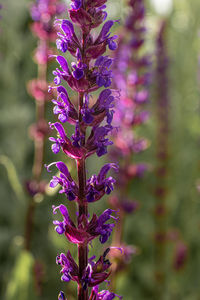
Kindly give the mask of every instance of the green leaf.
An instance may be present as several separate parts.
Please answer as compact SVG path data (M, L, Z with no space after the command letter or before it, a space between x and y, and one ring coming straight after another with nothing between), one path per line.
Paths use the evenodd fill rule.
M28 252L24 250L19 254L14 269L11 275L10 282L9 280L6 292L6 300L14 300L18 299L23 300L33 300L37 299L36 292L35 294L34 287L34 279L33 275L34 275L33 269L34 265L34 259L31 253Z
M11 186L17 197L21 202L25 203L25 197L23 188L19 180L16 169L14 165L10 159L6 156L4 155L0 155L0 164L2 164L6 169L8 176L9 181Z

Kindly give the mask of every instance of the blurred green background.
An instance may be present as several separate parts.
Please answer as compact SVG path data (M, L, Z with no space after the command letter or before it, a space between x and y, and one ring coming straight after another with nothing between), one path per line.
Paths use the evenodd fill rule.
M31 57L37 42L30 31L31 19L29 13L30 0L3 0L2 5L0 25L0 93L1 97L0 106L0 138L1 142L0 157L0 199L0 299L11 300L30 300L34 299L51 300L56 299L59 291L65 290L69 300L74 300L75 283L65 284L60 281L59 267L55 263L55 255L69 248L76 254L76 249L66 242L64 238L56 235L52 223L52 215L51 206L62 201L61 195L50 195L37 199L38 203L35 214L31 253L23 252L23 238L28 197L24 191L24 182L31 177L31 171L33 159L33 143L29 138L27 132L28 128L35 118L35 105L33 99L27 94L26 87L27 82L37 76L37 67ZM169 193L167 198L168 214L167 224L169 228L175 228L180 231L182 240L188 245L189 253L185 267L177 273L172 268L174 248L173 243L167 246L167 278L166 285L163 291L162 299L167 300L200 300L200 199L197 186L200 175L200 78L198 81L198 58L200 51L199 31L200 27L200 0L176 0L172 2L164 0L146 1L147 9L147 51L154 53L155 49L155 39L160 18L168 17L167 43L170 60L169 71L169 86L171 106L170 159L170 175L168 179ZM152 193L155 183L153 172L148 172L142 180L135 180L132 187L133 196L141 202L140 208L135 214L128 217L125 224L124 237L127 243L135 245L140 249L140 254L135 256L125 272L119 275L117 283L117 293L124 296L124 300L145 300L150 299L161 300L155 298L154 259L154 243L153 238L154 230L153 209L155 201ZM147 124L139 129L139 133L151 140L151 146L143 153L137 156L137 160L149 163L153 168L156 163L155 154L155 134L156 133L154 87L153 83L151 102L149 106L151 117ZM121 19L121 26L128 11L126 2L121 0L109 0L107 7L109 18ZM47 141L45 163L55 160L54 156L49 149L51 143ZM100 203L96 203L91 209L100 212L107 206L105 197ZM97 170L95 157L87 164L91 172L97 172L100 167L101 159ZM51 104L49 104L47 118L51 121ZM91 252L92 255L99 246L97 242ZM51 71L53 66L49 67L49 82L52 78ZM44 178L49 179L49 175L44 169ZM72 203L70 209L74 211L75 207ZM38 279L37 285L35 281L36 274Z

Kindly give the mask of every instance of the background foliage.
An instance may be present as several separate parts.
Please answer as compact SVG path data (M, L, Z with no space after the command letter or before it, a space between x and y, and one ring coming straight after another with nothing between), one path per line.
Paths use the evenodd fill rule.
M55 234L52 224L51 205L59 202L54 195L47 196L43 199L38 199L32 244L32 253L23 252L24 221L28 198L24 190L24 183L31 175L33 156L33 143L28 137L27 131L30 124L34 122L35 110L34 102L27 93L26 88L27 81L35 77L37 70L36 66L31 58L33 50L36 46L36 39L32 36L29 26L31 21L28 9L31 1L25 0L3 0L2 18L0 22L0 33L1 37L0 46L0 93L1 97L0 136L1 141L0 160L0 188L1 192L0 217L0 298L6 300L49 299L56 299L59 289L68 289L69 300L74 299L73 284L67 286L59 280L59 269L54 262L57 252L65 251L69 247L63 239ZM199 22L200 6L199 0L174 0L172 10L168 16L168 30L167 41L170 60L170 94L171 102L170 171L168 179L169 194L167 199L168 207L168 228L177 228L181 233L181 237L189 247L189 256L185 266L180 272L175 272L172 267L174 248L170 242L167 248L167 282L163 295L163 300L195 300L200 299L200 287L199 283L200 269L200 207L199 194L196 186L200 175L200 157L199 153L200 141L200 82L197 78L198 70L198 56L200 52L199 32L200 26ZM154 228L153 213L154 201L153 190L155 183L153 172L149 172L142 180L136 180L131 188L131 192L134 198L139 199L141 203L140 208L135 214L128 218L124 232L127 243L136 245L140 250L140 254L134 258L127 271L119 275L117 286L117 293L123 295L126 300L138 300L155 299L154 264L154 242L153 238ZM148 162L154 168L156 163L155 156L155 132L156 128L155 113L154 84L149 109L151 113L151 120L140 130L142 135L147 137L151 142L150 148L143 153L137 156L136 160ZM160 17L152 5L148 1L148 47L153 54L155 47L155 39ZM122 25L127 13L126 2L110 0L108 4L109 18L121 19ZM49 150L50 143L47 142L46 157L46 163L53 161L53 155ZM90 162L90 172L99 170L97 160ZM95 210L100 210L107 205L105 200L94 205ZM37 287L34 279L36 272L40 279ZM48 80L53 80L50 71ZM44 177L49 178L45 171ZM42 285L42 293L39 292Z

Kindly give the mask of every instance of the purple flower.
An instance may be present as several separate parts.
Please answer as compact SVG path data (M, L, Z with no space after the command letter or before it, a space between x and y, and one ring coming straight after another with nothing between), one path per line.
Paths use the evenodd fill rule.
M85 63L84 65L82 61L82 56L79 49L77 49L76 53L77 61L77 65L74 63L71 64L72 66L73 71L72 74L74 78L78 80L82 78L84 75L84 70L86 67Z
M57 68L55 69L57 70L53 71L53 75L55 76L54 81L55 84L58 85L61 83L61 79L63 79L67 80L67 79L71 74L71 72L70 72L68 64L66 60L63 56L57 56L56 59L57 61L60 65L62 69L62 71Z
M89 262L85 269L81 278L79 280L79 273L78 266L72 257L70 253L70 251L68 251L66 256L63 252L57 256L56 261L57 264L61 266L61 270L60 273L62 274L61 279L62 281L69 282L70 280L75 281L82 284L85 290L89 285L89 287L93 287L107 279L111 272L107 272L111 265L110 261L106 258L106 256L110 249L108 248L99 259L96 263L95 260L94 262L95 256L89 258L88 262Z
M55 105L54 109L53 110L54 114L58 115L58 119L63 123L67 122L67 121L73 124L75 123L78 117L77 111L76 110L74 106L71 102L69 98L68 94L65 88L61 86L58 86L57 89L57 93L58 95L57 100L52 100L52 101Z
M99 125L106 117L106 119L109 126L112 122L114 111L114 102L118 100L119 98L119 92L115 90L108 89L104 89L100 94L95 104L90 108L89 107L89 95L85 94L83 107L81 111L83 120L86 124L91 126L95 126Z
M92 108L94 112L94 115L99 115L103 113L104 112L107 118L107 123L109 124L113 123L112 122L114 111L114 102L118 101L119 97L119 92L114 90L108 89L104 89L100 94L96 102Z
M107 126L102 126L98 127L94 126L88 139L86 144L86 148L90 151L89 152L97 151L96 152L99 157L107 153L107 146L111 145L114 143L108 140L110 139L106 138L105 138L108 134L108 133L112 131L113 127L110 125L105 125Z
M145 139L137 139L139 140L135 140L132 146L132 150L136 153L138 153L145 150L148 146L148 141Z
M112 59L111 59L106 56L101 56L97 58L97 59L94 66L94 70L92 74L92 75L96 77L96 84L100 87L105 86L103 87L108 87L111 85L112 71L110 70L109 69L112 63Z
M136 104L137 102L140 103L146 102L148 99L148 91L144 90L140 91L136 94L135 99Z
M104 24L100 33L98 37L98 41L102 41L101 42L107 38L108 38L110 34L109 32L114 23L114 21L110 20L108 21Z
M88 259L88 265L85 269L84 273L81 280L81 284L82 284L84 288L91 287L95 286L103 282L107 279L111 272L107 272L111 265L110 261L107 258L106 260L106 256L110 250L108 247L103 254L99 259L96 263L94 260L96 257L97 256L94 256Z
M71 65L72 67L72 71L70 70L66 59L62 56L56 56L56 59L60 65L62 69L63 70L61 70L57 68L53 72L54 77L55 75L54 82L58 86L61 82L61 80L65 80L72 89L76 91L85 91L89 89L89 81L85 78L84 74L85 64L82 64L82 62L79 58L79 50L77 50L76 53L78 60L77 59L77 64L73 62Z
M174 258L173 266L176 271L178 271L182 269L185 265L188 257L188 247L184 242L180 241L179 241L176 246Z
M73 243L80 244L92 241L95 238L99 236L100 243L105 243L108 239L114 227L114 223L105 223L111 219L115 220L119 220L111 214L114 212L115 213L116 211L109 209L105 210L98 218L95 213L90 221L83 219L79 220L79 225L76 227L69 215L67 208L62 204L57 207L53 206L53 212L55 215L58 208L63 217L63 221L54 220L53 223L56 226L55 229L58 234L65 234L69 241Z
M72 139L74 139L74 143L72 143L70 139L67 136L63 127L60 123L56 122L57 123L50 123L50 127L53 129L54 128L56 129L58 134L58 139L51 137L50 136L49 140L55 143L52 146L52 150L56 155L60 150L62 147L63 152L72 158L81 158L85 155L87 151L85 148L81 147L80 148L78 143L77 145L77 133L76 131L75 136L72 136ZM79 138L78 142L80 140Z
M34 22L31 27L32 31L42 40L55 40L56 38L56 34L55 29L53 25L53 21L56 15L61 15L66 8L66 5L58 2L60 1L50 0L37 0L36 3L31 6L31 15Z
M93 115L93 111L95 110L89 108L89 95L85 94L84 97L84 101L83 108L81 110L82 117L83 121L87 124L91 124L94 119Z
M53 221L53 224L56 225L55 229L58 234L62 234L65 233L67 225L68 226L75 227L74 223L72 221L69 216L67 208L63 205L62 204L56 207L54 206L52 206L53 210L53 214L56 214L57 209L59 209L61 214L63 215L63 221L61 222L57 220Z
M100 33L96 41L95 40L95 44L104 42L105 40L107 45L108 44L110 50L115 50L117 49L117 45L114 41L117 37L116 35L112 37L110 37L110 33L109 32L114 23L114 21L110 20L108 21L104 24Z
M59 295L58 296L58 300L67 300L65 297L65 295L63 291L60 291Z
M78 274L79 272L78 267L76 263L71 255L70 251L68 251L66 256L64 253L62 253L56 257L56 262L58 266L59 264L62 268L60 272L62 274L61 279L62 281L69 282L70 280L77 281L78 281ZM64 296L64 292L63 295ZM66 298L62 298L64 299Z
M71 137L73 141L73 146L79 148L81 147L84 142L84 136L81 134L79 122L77 121L75 129L75 132Z
M76 24L81 27L82 32L87 33L93 28L97 27L106 19L107 15L107 14L104 10L107 6L103 5L106 1L107 0L96 1L92 1L90 0L84 5L86 9L85 10L82 6L78 9L73 9L69 10L69 14L72 21ZM106 39L108 38L109 34L105 34L103 39L99 40L99 44L104 42L106 46ZM79 5L76 6L79 7ZM105 52L105 51L106 50L102 51ZM111 22L113 21L108 21Z
M47 166L47 170L49 171L49 169L52 165L56 165L56 166L60 172L60 177L58 176L53 176L52 180L50 182L50 187L53 188L54 188L59 184L62 188L59 193L65 193L69 201L75 200L78 194L78 188L77 184L73 180L66 165L62 162L60 161L58 162L54 162Z
M56 1L48 0L37 0L35 4L32 5L30 10L31 12L32 19L37 22L41 21L42 22L46 22L51 19L51 21L56 14L61 14L66 8L66 6L60 3L56 3ZM49 18L46 17L48 16Z
M114 179L111 177L106 178L106 176L109 170L112 168L116 171L118 171L118 167L117 165L113 163L109 163L109 164L104 165L101 169L98 175L99 176L93 175L89 180L88 178L86 189L86 197L88 202L92 202L97 201L106 193L106 194L110 194L114 187L115 179Z
M77 10L80 9L81 5L82 7L82 0L71 0L72 2L71 7L73 10Z
M120 300L124 298L114 293L107 290L103 290L99 292L98 290L98 286L94 286L96 287L93 287L92 292L91 290L90 300L111 300L115 298L116 297L118 297Z
M62 20L58 19L55 21L55 25L61 27L59 28L63 31L57 33L59 39L56 40L57 49L62 51L64 54L67 50L75 57L77 48L80 47L80 44L78 39L75 33L73 24L68 20Z
M98 226L95 231L100 235L100 237L99 239L102 244L106 242L110 236L115 225L116 224L105 224L105 222L106 222L111 218L115 220L119 220L111 215L115 211L111 209L106 209L98 219Z

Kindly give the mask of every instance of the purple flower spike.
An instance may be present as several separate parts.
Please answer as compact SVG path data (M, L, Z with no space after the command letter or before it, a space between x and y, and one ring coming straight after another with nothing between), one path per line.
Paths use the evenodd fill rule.
M118 190L115 195L109 198L111 204L114 209L119 210L118 237L119 245L117 246L122 247L123 243L123 229L124 223L120 223L120 219L126 219L126 215L135 212L140 204L133 198L128 187L135 183L132 181L137 177L142 177L144 173L148 168L144 167L144 164L137 164L132 162L135 158L135 154L139 153L147 148L149 144L147 140L137 136L138 132L134 129L148 119L148 112L144 111L144 105L148 102L150 77L152 77L149 71L150 63L150 56L146 54L144 49L146 31L145 22L145 0L130 0L128 9L129 11L127 19L119 41L118 47L112 67L113 76L112 85L119 90L121 96L120 101L115 101L113 121L113 125L117 129L112 131L113 137L113 146L110 152L110 158L119 163L119 171L116 182ZM115 260L116 264L113 273L113 277L124 268L126 267L126 260L121 258ZM107 36L107 44L110 49L116 49L115 41L115 37ZM116 296L109 292L105 291L100 299L112 299ZM113 119L110 113L107 120ZM110 192L109 186L107 191Z
M119 99L119 92L108 88L112 81L112 75L111 66L114 60L105 55L106 49L115 50L117 46L116 41L117 36L111 36L110 31L115 21L108 21L103 24L98 36L94 38L92 30L102 24L107 16L105 9L107 0L71 0L71 8L67 11L71 21L58 19L54 22L58 30L57 48L64 53L68 51L73 57L71 65L67 65L69 60L60 55L50 55L55 58L60 66L53 71L55 87L50 87L50 91L57 90L57 98L52 100L54 106L53 111L60 122L49 123L51 129L56 129L58 135L49 139L53 142L52 150L55 154L62 150L67 156L75 160L77 169L77 183L72 177L66 165L61 161L50 164L47 169L55 165L60 173L52 178L49 185L53 188L60 185L60 193L64 193L70 201L76 201L78 208L75 221L73 223L67 208L62 204L52 209L54 214L59 210L63 219L53 221L57 233L66 237L69 242L78 245L78 264L72 257L69 251L58 255L56 262L61 266L61 280L66 282L75 281L78 286L78 298L91 300L102 299L113 299L113 293L107 292L98 292L89 298L88 288L92 288L107 280L111 272L110 267L111 263L106 257L109 249L95 262L93 257L88 259L89 246L95 238L99 238L101 244L105 243L109 238L118 219L115 215L117 211L110 209L105 210L99 217L95 214L90 218L88 212L88 204L99 200L106 194L110 194L114 187L115 179L106 175L111 169L118 170L117 164L109 163L102 167L98 175L93 175L88 180L86 172L86 159L90 156L95 154L99 157L107 153L107 147L114 143L108 139L113 129L112 122L116 104ZM69 97L66 89L60 83L66 82L75 93ZM71 137L65 127L66 122L70 123L74 129ZM91 95L101 87L106 87L96 96ZM64 292L60 292L58 300L65 300Z

